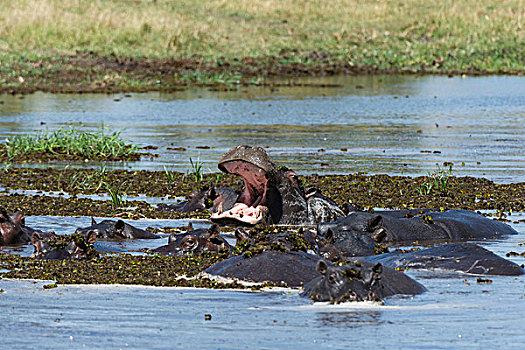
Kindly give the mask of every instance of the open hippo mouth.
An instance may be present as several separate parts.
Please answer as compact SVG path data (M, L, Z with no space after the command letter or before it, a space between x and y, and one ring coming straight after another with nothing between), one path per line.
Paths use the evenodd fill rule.
M273 171L276 167L269 159L265 151L261 147L254 148L247 146L238 146L226 153L219 161L219 169L226 173L238 175L242 177L244 181L244 189L231 209L225 211L220 204L217 211L211 215L211 219L215 221L229 221L231 220L247 224L254 225L260 222L265 218L269 211L267 204L268 182L268 172Z

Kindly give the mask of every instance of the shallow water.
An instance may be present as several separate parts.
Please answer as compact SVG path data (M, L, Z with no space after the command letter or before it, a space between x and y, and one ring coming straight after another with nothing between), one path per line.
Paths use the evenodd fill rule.
M236 92L213 92L205 90L190 90L173 94L66 95L35 94L22 98L0 95L0 137L57 128L65 121L79 121L93 129L103 122L111 128L124 129L123 136L142 145L158 145L161 158L137 163L115 163L116 168L176 169L185 172L190 166L187 159L200 157L213 172L217 160L224 151L237 144L268 145L268 151L277 163L287 165L301 173L342 173L357 172L424 175L446 160L454 162L454 175L484 176L499 182L525 181L525 79L520 77L493 77L469 78L376 76L332 78L323 81L343 86L323 89L313 87L240 89ZM331 349L354 348L395 349L522 349L525 342L525 277L490 277L492 284L477 284L477 276L435 271L407 271L427 288L427 292L413 298L391 298L382 306L371 302L339 305L314 304L299 297L296 291L277 290L258 293L232 291L132 286L60 286L46 291L41 286L52 282L0 280L0 331L3 347L22 349L90 348L141 349L189 348L210 349ZM66 234L91 223L91 217L26 217L26 224L37 229ZM502 256L511 251L524 252L525 223L510 223L520 233L507 239L478 242L486 248ZM166 235L157 240L139 240L131 242L98 242L102 248L115 251L158 247L168 242ZM144 220L128 221L140 228L188 225L188 220ZM514 222L525 218L525 213L513 213L509 218ZM186 152L168 151L166 147L187 147ZM26 246L15 253L29 255L32 249ZM525 264L525 257L511 257L517 264ZM207 221L197 221L194 226L201 227L209 225ZM205 321L204 314L212 315L211 321ZM420 150L441 151L428 154ZM206 150L196 146L212 146Z
M0 97L0 139L15 135L56 129L66 122L79 122L90 128L99 127L101 123L113 130L123 130L122 136L143 146L150 145L159 147L160 158L138 162L111 165L118 168L172 169L185 172L191 168L189 159L204 161L205 171L216 172L216 160L228 149L239 144L267 146L270 154L278 163L286 165L303 174L343 174L353 172L422 175L435 171L443 162L454 162L454 174L487 177L498 182L525 181L525 77L468 77L366 76L305 79L299 82L334 84L339 87L322 88L316 87L240 88L236 91L216 92L203 89L191 89L170 94L163 93L99 95L95 94L59 95L38 93L23 97L5 95ZM186 151L167 150L176 147L185 147Z

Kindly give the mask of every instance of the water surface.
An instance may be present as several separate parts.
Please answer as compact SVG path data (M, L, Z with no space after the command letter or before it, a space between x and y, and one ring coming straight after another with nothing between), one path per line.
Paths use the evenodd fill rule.
M337 87L323 88L310 86L267 88L255 87L223 92L194 89L169 94L163 93L101 95L97 94L67 95L38 93L24 97L5 95L0 98L0 138L57 129L67 122L77 122L93 129L103 124L112 130L122 130L122 136L143 146L151 145L159 147L160 158L139 162L111 165L117 168L152 169L161 170L167 168L185 172L191 168L189 158L202 160L206 171L215 172L217 159L228 149L239 144L264 146L275 160L303 174L343 174L357 172L415 175L427 175L445 162L454 162L454 174L486 177L499 182L525 181L525 77L463 77L369 76L365 77L337 77L299 80L304 84L332 84ZM187 151L169 150L183 146Z
M446 161L454 163L454 174L487 177L499 182L525 182L525 80L521 77L489 77L471 78L374 76L302 80L304 84L331 83L339 86L330 88L307 87L241 88L237 91L219 92L195 89L169 94L62 95L36 94L24 97L0 95L0 137L53 130L69 122L81 123L92 130L102 124L113 129L123 129L123 137L144 146L156 145L161 158L139 162L111 164L115 168L188 170L190 157L203 161L207 171L215 171L217 158L229 148L242 143L265 146L277 163L287 165L301 173L342 174L353 172L424 175ZM355 303L336 306L310 302L299 297L296 290L276 290L259 293L232 291L132 286L61 286L45 291L43 285L52 282L0 280L0 331L3 347L20 349L95 348L133 349L247 349L340 349L344 348L405 349L522 349L525 342L525 277L490 277L492 284L478 284L475 275L435 271L407 271L410 275L428 288L427 293L411 298L391 298L383 306L373 303ZM519 234L505 239L478 242L501 257L511 251L524 252L525 237L525 213L514 213L509 217ZM67 217L27 217L26 225L61 234L72 233L77 226L89 226L91 219L83 216ZM137 250L142 247L153 248L167 243L166 235L159 239L119 243L100 242L107 250ZM140 228L187 225L188 220L145 220L129 221ZM32 248L25 247L15 253L29 255ZM519 264L525 264L525 257L509 258ZM210 222L198 221L195 226L206 227ZM187 151L174 151L167 148L185 147ZM213 317L205 321L205 313ZM162 202L162 197L150 202Z

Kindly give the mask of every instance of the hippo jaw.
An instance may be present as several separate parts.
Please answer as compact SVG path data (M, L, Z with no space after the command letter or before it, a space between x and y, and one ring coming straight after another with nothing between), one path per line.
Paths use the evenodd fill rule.
M211 217L212 220L232 220L251 225L255 225L265 219L269 211L267 204L267 198L269 177L267 173L275 170L275 166L269 159L265 151L261 148L252 148L248 146L238 146L225 154L221 159L218 166L223 172L238 175L242 177L244 181L244 189L231 209L224 212L220 204L217 210Z

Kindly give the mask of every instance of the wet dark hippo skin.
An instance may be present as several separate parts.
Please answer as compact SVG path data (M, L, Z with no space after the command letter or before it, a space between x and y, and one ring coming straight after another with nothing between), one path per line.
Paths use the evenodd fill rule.
M234 208L245 207L247 212L240 210L241 214L234 212L223 214L221 210L210 218L216 222L231 222L236 220L240 223L254 224L259 223L287 225L313 225L323 221L332 221L344 216L344 212L332 202L315 190L310 189L305 191L296 173L285 167L276 167L269 157L265 150L259 147L253 147L242 145L231 149L219 160L218 167L223 172L240 176L244 179L244 190L239 196ZM253 215L253 220L242 219ZM256 210L256 214L248 212Z
M245 258L241 255L233 257L217 263L204 270L209 274L255 282L263 282L268 281L277 283L282 282L286 283L289 287L298 287L309 281L318 275L316 268L319 257L309 254L301 252L291 252L265 251L260 254L254 256L250 258Z
M92 225L84 228L77 228L76 233L80 233L85 234L90 231L95 231L97 238L102 239L155 239L160 238L160 236L138 228L126 223L122 220L104 220L98 223L92 218Z
M406 243L442 240L470 240L494 238L517 233L514 229L503 223L489 219L471 211L465 210L448 210L444 212L427 212L423 215L407 218L401 218L382 213L355 212L346 217L331 223L322 223L318 225L318 234L325 235L330 229L335 236L344 235L348 232L360 234L366 234L378 242L385 243Z
M194 229L190 222L188 231L180 234L172 233L169 237L168 244L155 249L152 251L163 255L176 256L182 256L190 254L199 254L206 251L217 253L222 250L227 250L231 251L233 249L229 243L224 238L220 236L220 230L219 226L215 224L206 229Z
M456 242L415 251L405 252L398 250L393 252L362 258L372 263L380 263L391 268L430 269L435 269L453 271L458 271L471 274L492 275L502 275L515 276L524 274L524 270L518 265L495 254L482 247L475 244L462 242Z
M320 260L317 265L317 270L320 274L304 286L301 296L307 297L315 301L328 301L332 302L355 301L380 301L386 298L396 295L413 295L420 294L426 291L426 288L408 276L401 272L383 266L379 263L372 263L364 261L354 262L350 262L341 266L331 266Z
M19 211L13 213L9 213L4 209L0 207L0 246L5 245L10 245L25 244L31 242L31 238L33 233L38 231L25 225L25 218L21 212Z
M269 250L249 258L241 256L236 256L217 263L205 270L208 274L255 282L283 282L292 287L305 286L302 295L306 297L317 295L340 295L330 290L323 282L323 278L318 269L318 264L321 260L331 267L331 263L317 256L302 252L282 252ZM364 297L370 291L375 291L376 300L399 294L408 294L412 295L422 293L427 289L403 273L386 267L377 272L381 277L379 282L380 294L376 288L376 284L370 284L370 273L374 272L374 264L365 261L357 263L362 266L357 268L355 263L351 263L352 269L362 271L359 276L352 275L357 281L349 283L345 280L346 289L343 294L354 287L356 292L364 298L360 300L371 300ZM324 298L318 299L314 298L318 301L328 301Z

